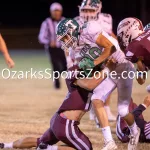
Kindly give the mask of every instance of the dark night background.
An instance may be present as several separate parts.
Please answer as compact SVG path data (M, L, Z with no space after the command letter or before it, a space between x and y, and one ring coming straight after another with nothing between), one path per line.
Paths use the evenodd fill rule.
M30 28L35 29L33 28L39 29L41 23L45 18L49 16L49 7L51 3L55 2L55 0L36 0L37 1L31 0L19 0L21 1L15 0L12 1L8 0L1 0L0 3L0 27L1 31L4 35L4 37L8 38L9 31L5 29L10 29L10 30L14 29L14 28L19 30L24 29ZM148 23L150 19L149 17L150 15L150 0L103 0L103 7L102 12L109 13L111 14L113 18L114 27L114 31L116 34L116 28L120 20L126 17L128 17L132 16L137 17L142 20L144 25ZM64 16L67 17L74 17L78 15L78 5L82 4L81 3L81 0L56 0L56 1L61 3L63 5L64 9ZM12 45L9 41L8 44ZM31 29L30 32L31 34Z

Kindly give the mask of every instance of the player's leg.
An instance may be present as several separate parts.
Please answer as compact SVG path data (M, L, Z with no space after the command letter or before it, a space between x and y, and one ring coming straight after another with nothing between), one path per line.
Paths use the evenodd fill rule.
M98 120L102 129L102 133L104 138L105 144L104 150L106 149L111 150L115 149L117 148L116 144L115 144L112 136L111 131L108 120L108 117L104 107L104 103L107 98L114 89L115 89L116 85L111 79L107 78L107 79L103 81L100 85L95 88L93 92L92 98L91 98L94 109Z
M108 118L109 121L116 121L116 117L111 111L110 106L111 98L110 97L112 96L109 96L106 101L104 105Z
M129 113L129 106L131 99L132 89L133 81L132 77L128 77L128 75L127 73L125 78L125 76L120 78L117 82L118 96L118 112L121 117L125 120L130 130L131 136L130 141L128 147L128 149L136 148L137 144L139 140L140 131L139 130L134 119L134 117L132 113ZM129 72L129 71L133 71L133 69L129 67L127 63L125 68L123 65L124 65L123 63L121 67L116 70L117 72L118 70L122 71L122 67L123 68ZM121 71L120 74L122 73Z
M80 150L92 150L92 145L87 136L86 136L82 133L78 127L79 122L73 121L62 117L58 114L54 117L57 119L54 119L51 123L51 127L57 139L58 139L69 146L69 147Z
M0 143L0 148L3 149L13 149L11 148L18 149L23 149L32 148L37 146L37 138L31 137L25 137L27 138L23 138L18 140L14 142L8 143Z

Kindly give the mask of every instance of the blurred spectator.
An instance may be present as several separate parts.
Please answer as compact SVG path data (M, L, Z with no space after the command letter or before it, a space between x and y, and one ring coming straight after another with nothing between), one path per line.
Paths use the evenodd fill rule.
M64 17L62 17L63 8L62 8L61 4L57 3L53 3L50 7L50 16L52 17L49 17L42 23L39 35L39 42L42 44L44 44L45 48L48 53L50 60L51 63L53 68L53 71L58 71L60 73L66 70L66 60L64 52L61 48L61 44L58 42L57 41L55 30L57 25ZM60 88L60 79L55 79L54 84L55 88L58 89Z

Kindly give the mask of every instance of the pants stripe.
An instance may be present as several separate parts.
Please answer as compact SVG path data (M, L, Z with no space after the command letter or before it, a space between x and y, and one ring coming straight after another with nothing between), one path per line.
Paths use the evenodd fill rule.
M90 150L88 146L87 147L86 143L82 142L84 141L80 139L75 132L74 123L74 121L72 121L71 125L72 133L74 137L86 150Z
M121 141L123 136L124 138L124 135L121 129L120 124L120 116L118 116L117 125L116 131L117 135L120 139Z
M67 120L66 125L66 136L71 143L79 150L82 150L71 138L69 134L69 120Z
M146 136L150 135L150 130L147 132L145 132L145 136Z
M145 126L145 130L149 130L150 128L150 124L149 126Z
M91 98L92 94L90 93L88 96L88 100L85 107L85 110L89 110L91 103Z

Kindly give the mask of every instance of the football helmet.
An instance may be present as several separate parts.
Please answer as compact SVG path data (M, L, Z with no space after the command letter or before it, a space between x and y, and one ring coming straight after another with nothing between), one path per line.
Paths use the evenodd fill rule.
M143 27L142 23L139 19L135 18L126 18L120 22L117 29L117 35L120 46L122 49L126 48L129 44L133 40L138 37L142 32L143 34Z
M60 21L58 25L57 26L56 30L57 40L61 42L62 46L63 51L64 50L68 50L70 48L74 48L72 49L76 48L76 47L78 43L80 29L79 25L76 20L72 19L65 19L61 21Z
M150 29L150 23L148 24L144 27L144 31L146 31Z
M94 20L98 19L98 16L101 11L102 6L102 2L99 0L83 0L81 6L79 8L80 17L83 18L84 22L91 21L89 20Z

